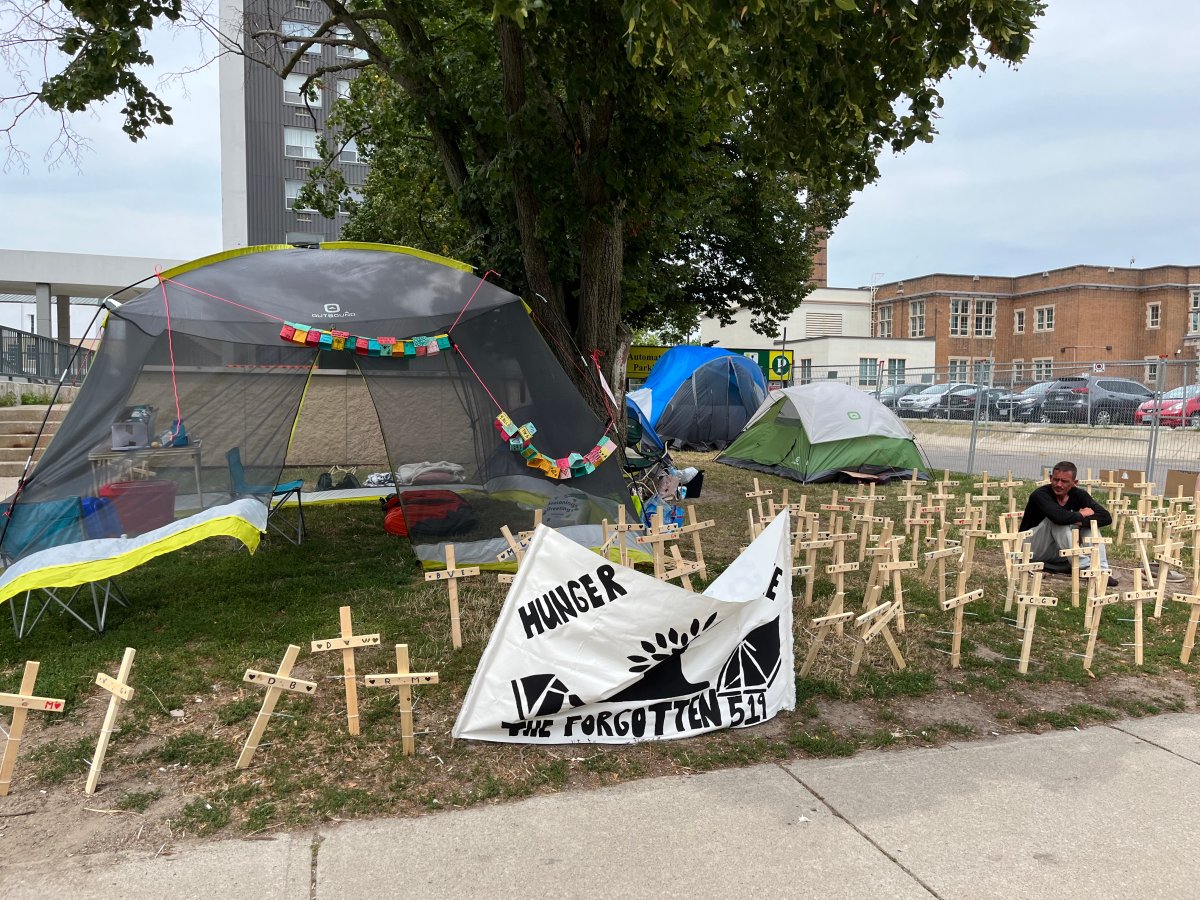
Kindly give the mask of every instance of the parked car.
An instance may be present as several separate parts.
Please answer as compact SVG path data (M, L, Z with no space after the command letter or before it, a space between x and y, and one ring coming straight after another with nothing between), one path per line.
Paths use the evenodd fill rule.
M1008 393L1007 389L982 386L967 385L963 389L947 391L942 397L936 417L941 418L974 419L977 414L980 420L987 420L994 418L995 409L994 404L997 398Z
M897 409L898 400L906 395L923 390L930 386L922 383L903 383L889 385L881 389L876 398L884 406L894 411Z
M1006 421L1040 421L1042 413L1042 403L1046 393L1055 381L1042 381L1029 386L1019 391L1011 391L996 398L994 402L994 418Z
M973 389L973 385L962 383L945 383L928 386L921 391L908 394L900 398L897 404L897 411L900 416L907 417L929 417L936 416L940 411L945 418L945 407L941 406L944 394L958 392L965 389Z
M1135 414L1135 424L1152 425L1156 417L1161 424L1170 427L1180 427L1186 424L1190 427L1200 429L1200 384L1192 384L1165 392L1160 398L1154 398L1141 404Z
M1042 407L1044 421L1065 421L1084 422L1099 425L1132 424L1139 405L1153 397L1153 392L1143 385L1135 381L1098 375L1059 378L1046 392Z

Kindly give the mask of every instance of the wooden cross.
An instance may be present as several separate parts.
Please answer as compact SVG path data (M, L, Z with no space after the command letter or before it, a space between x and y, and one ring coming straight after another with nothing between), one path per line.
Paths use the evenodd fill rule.
M831 629L838 628L840 633L844 626L855 619L855 612L841 612L811 619L811 625L819 630L810 644L806 657L799 674L801 678L806 678L814 663L818 653Z
M753 510L748 508L746 511L748 526L748 539L747 546L755 540L761 532L762 528L761 522L755 519L755 515Z
M904 522L907 529L912 551L911 559L915 562L919 562L921 549L923 545L922 534L922 527L926 528L926 536L931 533L935 520L931 518L919 517L905 517Z
M973 569L976 544L979 538L986 538L988 532L984 529L979 528L977 522L976 525L967 527L962 533L962 540L963 554L961 568L965 577L969 577Z
M707 580L707 567L704 559L700 532L709 528L715 527L715 520L711 519L698 522L695 505L687 505L687 524L677 529L677 535L681 537L691 534L694 554L694 560L697 567L696 571L701 579Z
M395 648L396 660L396 671L392 673L373 674L365 676L365 683L372 687L397 687L399 694L399 704L401 720L402 749L403 755L412 755L415 751L412 706L412 687L416 685L437 684L439 680L439 673L435 672L414 673L410 671L408 644L397 644Z
M236 768L243 769L249 766L280 696L285 691L308 696L315 695L317 685L313 682L291 677L291 671L300 650L298 645L289 645L279 668L274 674L251 669L246 670L242 681L268 688L262 705L236 764Z
M660 508L654 518L653 524L646 533L637 537L637 543L650 546L653 555L654 577L664 581L666 556L665 541L676 540L679 536L679 526L666 526L662 509Z
M1080 577L1085 577L1089 579L1089 583L1087 596L1089 600L1097 596L1104 595L1107 588L1107 582L1111 573L1109 569L1101 567L1100 553L1101 545L1111 543L1111 538L1101 538L1098 525L1094 519L1090 521L1090 530L1084 541L1090 557L1089 568L1080 572ZM1085 607L1084 628L1090 628L1092 606L1085 601Z
M852 539L857 536L850 533L829 538L834 542L834 552L833 563L825 567L825 574L833 576L835 591L834 597L829 609L830 614L841 613L843 609L845 594L845 576L847 572L858 571L860 564L856 562L845 562L845 544L847 539Z
M121 703L132 699L135 691L127 685L136 653L135 648L125 648L118 673L115 679L102 672L96 674L95 683L111 694L108 706L90 768L84 792L89 795L93 795L98 784L110 737L114 730Z
M1016 523L1008 513L1004 513L999 516L998 521L999 528L997 532L987 534L985 539L998 542L1001 546L1002 557L1004 562L1006 577L1011 577L1011 555L1015 550L1015 546L1020 540L1020 534L1016 529Z
M967 603L980 599L983 595L983 589L981 588L942 601L940 605L944 612L954 609L954 615L952 629L951 657L950 664L952 669L960 668L961 652L961 642L963 630L964 608Z
M1104 607L1120 601L1120 594L1113 593L1090 595L1086 600L1085 627L1089 628L1089 637L1085 653L1083 657L1083 666L1085 670L1090 672L1099 631L1102 613Z
M925 583L929 584L936 563L937 579L940 603L945 601L945 589L946 563L948 559L961 558L962 550L961 546L946 546L945 527L938 529L935 550L923 553L927 564L922 577Z
M1027 674L1036 619L1037 609L1044 607L1057 607L1057 597L1040 595L1042 576L1042 572L1036 572L1033 577L1032 592L1027 594L1018 594L1017 601L1018 605L1026 610L1024 617L1024 631L1021 654L1018 669L1020 674Z
M477 566L471 566L460 568L455 568L455 553L453 544L445 544L446 568L443 570L426 572L424 576L424 581L448 581L448 588L453 650L460 650L462 646L458 597L458 579L478 576L481 569Z
M1071 571L1071 599L1073 608L1078 608L1080 597L1080 559L1084 556L1091 557L1093 553L1092 548L1081 546L1079 538L1079 529L1072 526L1070 530L1071 538L1071 548L1059 549L1059 556L1069 558Z
M804 551L806 555L804 564L800 568L804 570L805 580L806 578L803 605L807 607L812 606L816 568L817 552L823 549L832 549L835 542L831 539L825 538L798 542L794 546L795 552Z
M1189 604L1191 608L1180 657L1181 664L1188 665L1196 639L1197 627L1200 622L1200 595L1190 594L1173 593L1172 597L1174 601Z
M943 477L938 483L940 493L945 493L949 487L955 486L959 485L959 481L949 479L949 469L944 469Z
M1121 594L1121 602L1132 602L1134 606L1134 650L1135 664L1139 667L1143 665L1144 649L1144 622L1143 603L1148 601L1157 599L1158 593L1157 589L1142 590L1142 572L1135 568L1133 575L1133 590Z
M1012 471L1008 470L1007 480L998 483L998 486L1005 489L1007 498L1007 504L1009 512L1015 512L1015 502L1014 489L1022 486L1022 482L1013 478Z
M855 649L851 663L850 676L855 677L870 642L877 636L882 636L899 670L903 670L906 666L905 662L890 628L891 623L898 613L898 607L890 602L884 602L859 615L854 621L857 629Z
M508 549L497 555L496 560L503 562L513 559L519 568L523 558L524 552L529 548L529 540L515 537L507 525L503 525L500 530L508 545Z
M664 570L663 580L668 581L680 577L683 588L690 592L694 592L690 576L699 572L701 564L683 558L677 544L673 544L670 549L674 568Z
M946 526L947 512L947 506L948 502L954 499L954 495L943 492L929 493L927 499L933 507L933 511L937 511L939 522L938 521L939 528L943 528Z
M858 558L860 562L864 557L868 541L873 537L873 525L883 523L883 518L874 516L874 509L877 499L875 482L870 482L868 494L850 498L850 502L861 504L863 510L860 514L852 516L852 521L859 522L861 526Z
M1018 595L1031 593L1031 584L1034 574L1043 572L1044 562L1031 560L1031 546L1026 542L1020 552L1013 555L1012 570L1010 576L1006 593L1005 612L1011 611ZM1016 613L1016 623L1018 627L1023 626L1024 614L1024 608L1018 605Z
M310 647L312 653L337 650L341 650L347 710L348 730L352 736L360 733L356 677L355 648L379 645L381 639L378 633L357 636L353 634L351 607L342 605L339 610L340 637L312 641Z
M1154 580L1149 558L1149 549L1150 543L1154 538L1154 534L1148 530L1148 526L1139 516L1135 516L1136 525L1130 536L1134 542L1140 565L1140 570L1148 580Z
M65 708L65 702L60 699L33 696L33 692L40 663L35 661L26 661L24 669L23 677L17 694L0 693L0 706L13 707L12 719L4 746L3 756L0 760L0 796L5 796L9 793L12 775L19 750L28 711L63 712Z
M831 502L820 506L821 511L825 511L835 513L831 518L830 528L831 532L841 532L842 526L842 518L841 513L850 511L851 507L847 505L838 503L838 490L833 490L831 498Z
M626 536L630 533L644 531L644 526L640 521L631 523L626 521L626 512L625 507L622 503L618 510L618 519L616 525L612 526L617 535L617 541L619 548L619 563L626 568L630 567L630 559ZM688 506L690 513L693 507Z
M1161 615L1162 608L1166 592L1166 585L1171 566L1182 569L1183 563L1180 552L1185 544L1182 540L1172 541L1168 530L1165 540L1154 547L1156 554L1155 558L1158 565L1158 576L1156 584L1157 595L1154 610L1152 617L1157 620Z
M1098 487L1102 485L1102 480L1097 477L1093 477L1093 468L1087 468L1085 477L1078 481L1079 485L1090 491L1090 488L1094 487Z
M753 480L754 490L751 492L745 492L745 498L754 498L757 510L758 521L761 522L765 519L762 498L774 495L772 490L760 488L759 480L756 476Z
M883 522L883 527L875 546L864 550L860 560L865 562L869 558L872 562L864 592L868 592L878 579L880 563L891 557L891 545L893 541L903 541L901 537L893 538L893 524L890 518L886 518Z

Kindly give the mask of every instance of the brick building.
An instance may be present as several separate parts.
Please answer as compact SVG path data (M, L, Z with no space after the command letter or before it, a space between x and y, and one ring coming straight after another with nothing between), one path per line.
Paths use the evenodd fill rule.
M936 365L952 380L987 381L988 366L1012 370L1013 381L1038 381L1076 370L1082 362L1144 363L1146 379L1154 380L1157 359L1195 359L1200 331L1200 266L1163 266L1141 269L1081 265L1015 277L933 274L877 286L873 300L873 334L883 338L935 338Z

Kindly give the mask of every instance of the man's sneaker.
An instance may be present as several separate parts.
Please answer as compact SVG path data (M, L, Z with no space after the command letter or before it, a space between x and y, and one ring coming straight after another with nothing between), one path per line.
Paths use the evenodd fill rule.
M1182 573L1174 569L1168 567L1166 579L1168 583L1180 583L1188 580ZM1159 573L1159 568L1156 564L1150 566L1152 578L1157 580Z
M1119 586L1120 582L1118 578L1114 575L1109 575L1107 582L1107 587L1112 588Z

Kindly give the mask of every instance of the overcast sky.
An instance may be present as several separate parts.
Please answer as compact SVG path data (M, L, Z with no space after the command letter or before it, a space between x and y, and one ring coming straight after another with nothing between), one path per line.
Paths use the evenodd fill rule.
M944 85L946 100L936 141L881 160L882 178L862 193L830 239L829 282L846 288L937 272L1014 275L1082 263L1108 265L1200 264L1200 53L1200 4L1189 0L1051 0L1028 61L1015 71L994 63L984 75L964 71ZM187 259L221 250L216 66L188 78L186 95L175 85L162 91L174 108L175 126L152 128L150 139L133 145L120 130L116 107L75 121L93 144L77 169L68 163L49 171L40 157L58 126L49 118L24 122L17 140L31 156L26 172L14 167L0 174L0 247ZM195 63L200 53L196 38L154 35L156 57L173 68Z

